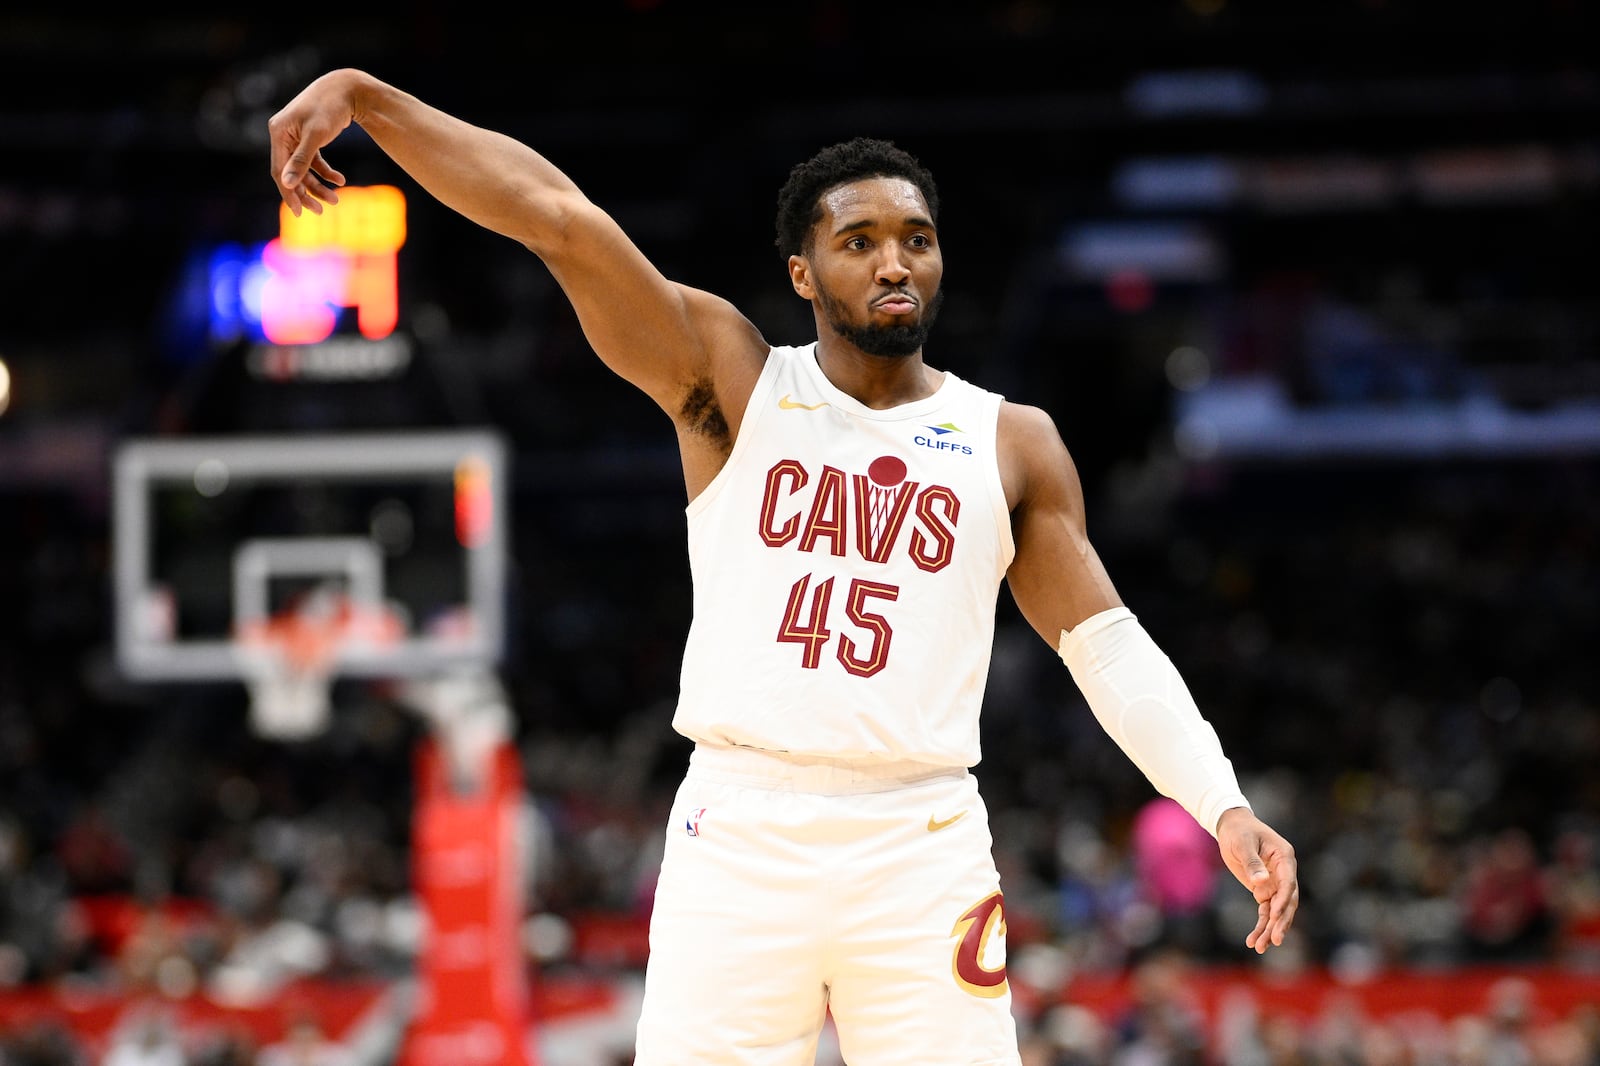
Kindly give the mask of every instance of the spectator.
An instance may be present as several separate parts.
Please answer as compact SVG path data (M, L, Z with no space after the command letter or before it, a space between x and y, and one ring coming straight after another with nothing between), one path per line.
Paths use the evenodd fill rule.
M1464 887L1463 918L1466 938L1472 957L1484 961L1526 961L1539 957L1544 952L1551 926L1551 915L1538 856L1530 834L1520 827L1505 828L1475 846Z
M1217 873L1224 869L1218 859L1213 839L1175 801L1159 796L1145 805L1133 820L1131 845L1142 894L1159 910L1165 938L1193 954L1208 955L1216 945L1210 908Z

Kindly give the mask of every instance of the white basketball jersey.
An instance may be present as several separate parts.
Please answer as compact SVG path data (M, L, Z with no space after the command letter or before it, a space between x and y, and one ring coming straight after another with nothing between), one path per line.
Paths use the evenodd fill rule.
M980 761L979 714L990 660L998 589L1015 551L995 450L1000 397L949 374L933 396L891 409L874 411L834 387L819 370L814 345L773 348L752 394L725 468L686 509L695 606L673 727L694 741L867 762L910 760L969 767Z

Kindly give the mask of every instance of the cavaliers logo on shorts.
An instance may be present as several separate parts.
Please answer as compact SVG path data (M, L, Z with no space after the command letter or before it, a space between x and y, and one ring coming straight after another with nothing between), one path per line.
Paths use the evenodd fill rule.
M984 998L995 998L1005 994L1008 989L1006 967L1003 957L1005 928L1002 892L995 891L961 914L950 935L960 938L953 953L952 970L956 982L970 994ZM998 966L991 968L986 963L990 955L997 947L1001 958Z

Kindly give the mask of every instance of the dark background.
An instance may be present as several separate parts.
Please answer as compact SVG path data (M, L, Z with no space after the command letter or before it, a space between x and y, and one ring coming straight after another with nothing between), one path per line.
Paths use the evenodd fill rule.
M402 323L423 355L399 386L268 387L241 374L241 352L210 347L183 306L196 257L219 242L264 240L277 230L265 121L307 81L333 66L361 66L462 117L530 142L575 178L672 277L729 296L778 344L811 339L809 310L791 294L771 239L775 193L789 167L830 141L861 133L889 137L920 156L940 180L948 299L927 360L1053 414L1083 474L1091 533L1127 601L1183 670L1262 813L1301 847L1307 903L1296 949L1307 962L1591 959L1559 884L1595 877L1600 414L1596 268L1600 85L1591 6L1581 3L1248 2L768 6L608 0L501 20L431 4L247 18L156 13L124 18L0 15L0 350L14 383L0 426L0 816L11 844L0 938L19 946L18 981L105 965L88 946L65 947L29 929L37 908L97 890L215 898L214 856L258 821L370 815L369 897L402 897L411 717L357 691L330 738L292 747L252 739L236 686L136 686L117 676L110 654L108 458L118 439L140 435L494 425L514 444L512 643L502 668L535 794L564 853L534 903L555 913L638 907L638 871L596 853L595 831L646 841L685 749L666 732L689 605L680 477L667 419L594 360L545 268L523 250L440 209L354 130L328 151L353 184L393 182L408 191L411 230L401 258ZM1114 965L1150 942L1127 933L1073 842L1090 838L1125 865L1129 823L1150 790L1095 726L1059 661L1019 624L1004 594L980 767L1018 920L1087 962ZM1315 449L1300 422L1251 453L1199 448L1180 431L1170 352L1198 347L1212 380L1274 382L1298 414L1349 416L1346 445ZM1205 276L1104 281L1065 269L1062 240L1087 223L1194 222L1222 254ZM1224 198L1153 203L1125 195L1129 164L1148 159L1224 160L1245 178ZM1415 441L1416 419L1471 409L1535 419L1521 435ZM1249 923L1219 902L1199 932L1173 918L1167 932L1207 956L1230 958ZM75 859L86 822L117 859ZM229 781L252 798L230 809L217 800ZM285 858L276 873L289 895L300 867Z

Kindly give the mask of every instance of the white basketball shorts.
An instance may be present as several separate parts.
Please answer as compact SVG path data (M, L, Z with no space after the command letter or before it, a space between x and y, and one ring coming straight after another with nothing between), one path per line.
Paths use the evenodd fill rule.
M1016 1066L1020 1062L1005 969L1004 917L986 809L968 771L915 764L860 768L836 760L792 759L752 750L698 747L674 802L652 916L645 990L636 1043L636 1066L812 1066L826 1015L831 1011L842 1055L851 1066Z

